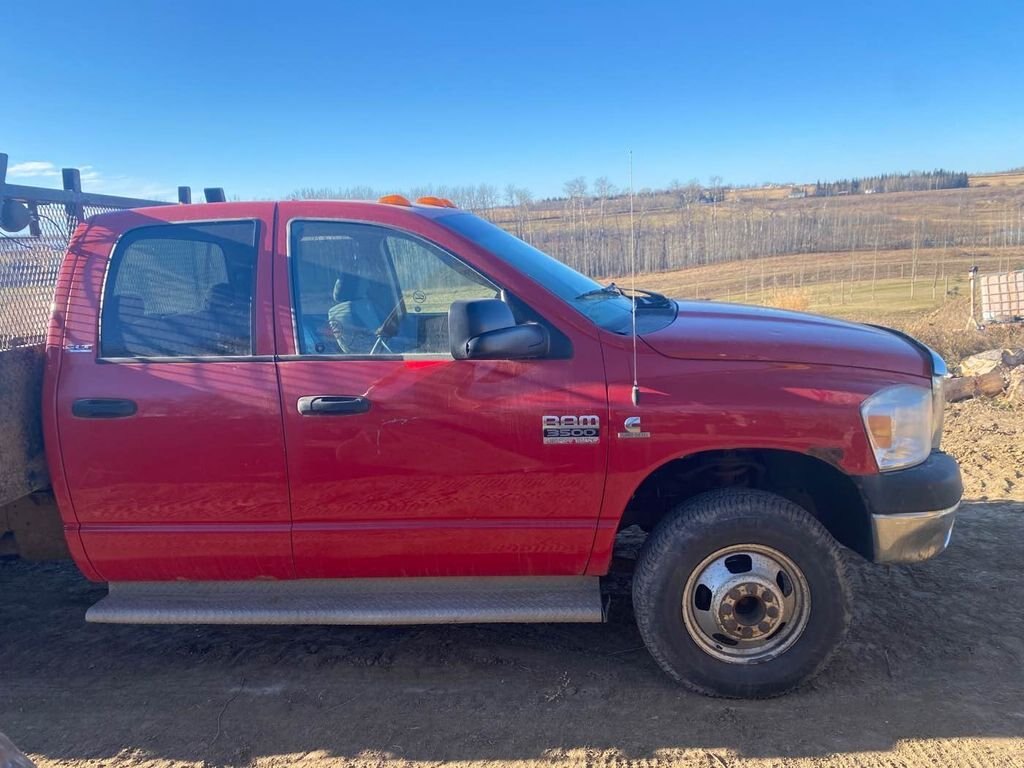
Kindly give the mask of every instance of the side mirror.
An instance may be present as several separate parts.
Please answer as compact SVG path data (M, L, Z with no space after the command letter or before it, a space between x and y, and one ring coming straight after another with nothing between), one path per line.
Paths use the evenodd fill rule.
M517 326L509 307L499 299L484 299L480 300L457 300L450 305L448 319L451 355L456 359L525 359L543 357L548 354L550 343L548 331L542 326L533 322Z

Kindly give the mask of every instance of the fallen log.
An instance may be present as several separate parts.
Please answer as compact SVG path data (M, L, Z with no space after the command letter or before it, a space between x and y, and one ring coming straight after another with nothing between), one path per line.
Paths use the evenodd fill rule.
M944 383L944 394L947 402L956 402L981 396L990 397L995 397L1003 393L1006 386L1006 381L1003 370L995 370L976 376L969 376L947 379Z

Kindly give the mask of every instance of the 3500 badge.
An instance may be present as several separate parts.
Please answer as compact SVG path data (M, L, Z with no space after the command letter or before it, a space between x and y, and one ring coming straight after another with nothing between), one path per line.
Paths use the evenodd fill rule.
M600 432L600 418L596 415L569 415L561 416L547 415L542 417L544 444L591 444L599 442Z

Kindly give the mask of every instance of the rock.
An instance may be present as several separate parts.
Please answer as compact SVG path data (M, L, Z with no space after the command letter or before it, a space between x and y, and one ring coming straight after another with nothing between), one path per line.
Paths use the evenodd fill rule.
M1018 405L1024 406L1024 366L1012 369L1008 377L1009 381L1006 390L1007 400Z
M1024 349L1013 350L1009 349L991 349L965 358L960 365L961 374L966 377L983 375L991 372L998 368L1012 369L1024 364Z
M971 356L964 359L960 365L960 370L963 377L972 377L987 373L1002 365L1003 350L999 349L992 349Z

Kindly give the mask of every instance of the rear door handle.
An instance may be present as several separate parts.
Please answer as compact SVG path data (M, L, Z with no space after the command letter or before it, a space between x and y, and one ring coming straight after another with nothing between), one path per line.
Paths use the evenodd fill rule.
M137 405L135 401L128 399L102 398L82 398L72 401L72 415L81 418L111 419L129 417L135 415L137 411Z
M323 395L301 396L297 402L298 412L302 415L344 415L364 413L370 410L370 402L366 397L358 396Z

